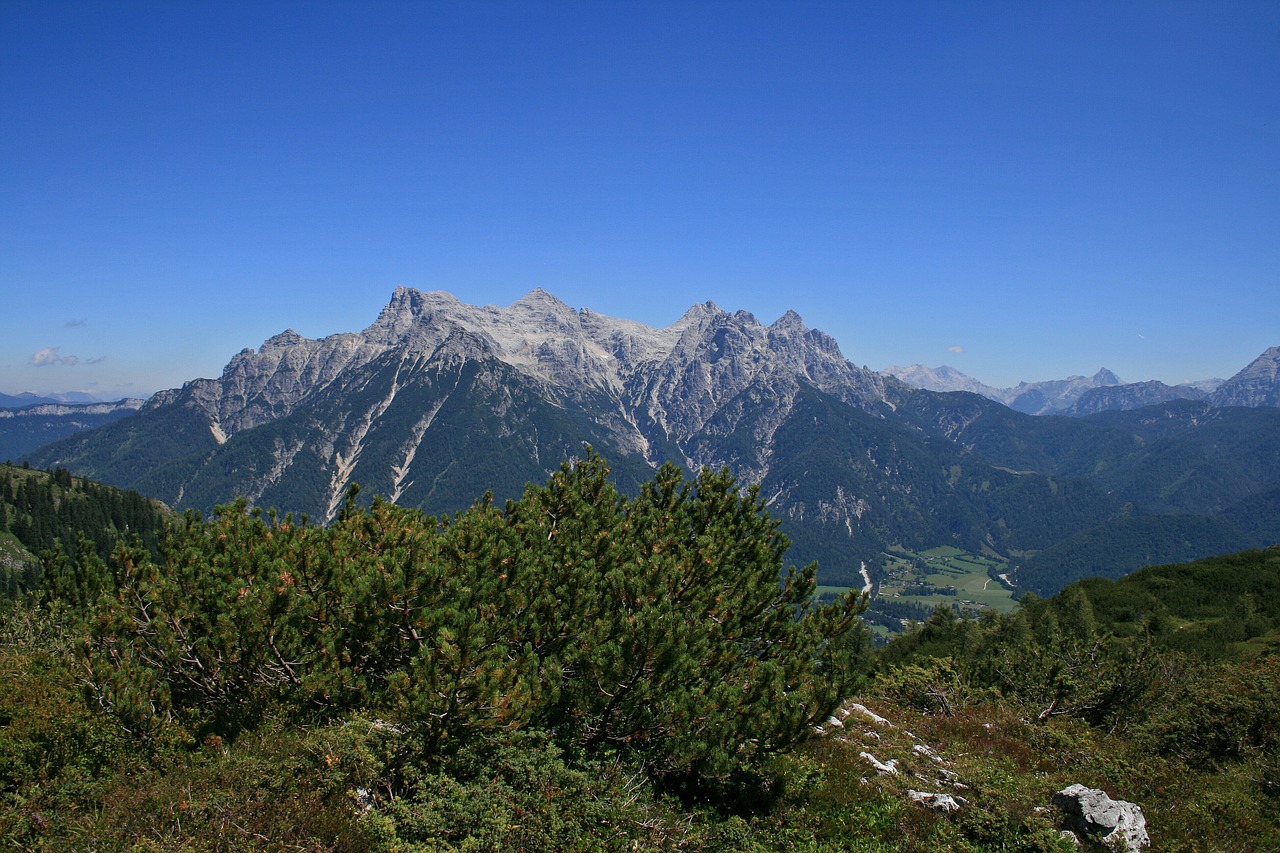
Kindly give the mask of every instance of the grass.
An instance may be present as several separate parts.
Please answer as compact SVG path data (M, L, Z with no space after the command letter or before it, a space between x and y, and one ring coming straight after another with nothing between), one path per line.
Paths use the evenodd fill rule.
M951 546L942 546L919 552L896 548L884 554L885 561L871 604L871 613L877 612L877 604L903 603L918 605L926 614L940 605L957 608L969 615L978 615L987 610L1005 613L1018 607L1012 593L991 576L1005 572L1008 563L1000 559L976 554ZM904 617L903 612L881 609L882 618L871 619L871 629L878 642L890 638L899 631L880 623ZM819 596L844 594L848 587L818 586Z
M886 555L886 577L880 584L879 595L918 603L931 608L941 604L950 605L957 604L967 612L977 614L988 607L1006 613L1016 607L1012 593L990 577L990 570L1003 571L1007 565L1004 561L973 554L951 546L943 546L916 553L900 552ZM918 591L924 586L930 586L938 590L955 589L955 595Z

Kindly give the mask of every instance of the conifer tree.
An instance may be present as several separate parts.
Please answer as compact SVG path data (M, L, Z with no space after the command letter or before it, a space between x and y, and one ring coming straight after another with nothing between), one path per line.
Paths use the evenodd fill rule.
M444 523L377 500L366 510L351 502L332 529L314 528L250 510L242 500L206 522L189 515L154 563L142 546L118 547L110 564L109 592L92 625L84 656L96 699L141 733L174 719L198 734L235 735L270 707L301 721L323 721L357 709L394 718L424 757L446 752L476 736L536 726L574 749L633 754L653 773L721 776L795 744L847 695L868 640L857 616L865 601L855 592L831 606L814 606L814 568L783 568L787 543L754 488L742 491L728 471L705 471L693 480L668 465L632 500L616 491L604 460L592 452L499 510L487 498Z

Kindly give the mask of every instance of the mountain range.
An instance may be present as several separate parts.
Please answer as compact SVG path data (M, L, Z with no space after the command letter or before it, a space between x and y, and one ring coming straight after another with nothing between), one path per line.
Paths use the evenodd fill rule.
M1101 538L1127 543L1110 562L1089 563L1090 573L1118 575L1165 553L1184 560L1275 541L1274 509L1280 505L1280 408L1276 408L1275 349L1204 399L1160 399L1155 406L1068 419L1034 417L975 393L940 393L849 363L832 339L790 311L771 324L706 303L693 306L674 325L660 329L571 307L539 289L506 308L465 305L451 295L400 288L365 330L309 340L290 329L234 356L218 379L197 379L152 397L136 413L56 441L28 455L35 466L58 466L159 499L178 509L208 510L237 496L326 522L336 517L356 482L371 493L436 514L458 511L487 491L500 501L591 446L609 459L620 487L634 488L668 460L690 469L728 466L744 484L754 484L793 542L792 560L818 560L823 583L861 585L863 563L873 575L888 548L921 549L948 544L1013 560L1019 585L1048 592L1063 585ZM1089 401L1090 394L1128 387L1106 370L1090 378L1022 390L1022 399ZM1224 408L1214 403L1218 395L1255 406Z
M17 397L2 396L9 400L18 400L21 405L12 407L0 406L0 460L20 459L37 448L54 440L96 427L136 412L146 402L141 399L125 399L110 403L97 402L65 403L25 394Z
M25 392L15 395L0 393L0 409L12 409L28 407L36 405L59 404L79 405L106 402L89 392L72 391L40 395L30 392Z
M1105 411L1130 410L1178 399L1209 400L1214 406L1280 406L1280 382L1276 379L1280 366L1280 347L1272 347L1228 380L1210 379L1170 386L1157 381L1125 383L1111 371L1103 368L1090 377L1072 376L1062 380L1023 382L1007 389L990 386L949 366L930 368L920 364L887 367L884 372L900 379L913 387L942 392L963 391L977 393L1024 413L1039 415L1060 414L1077 417Z

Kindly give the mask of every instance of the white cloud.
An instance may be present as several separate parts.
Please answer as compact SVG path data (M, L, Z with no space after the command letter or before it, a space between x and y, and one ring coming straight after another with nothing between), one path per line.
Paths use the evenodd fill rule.
M947 352L955 354L961 354L965 352L965 347L958 345L954 345L947 348Z
M36 367L60 365L72 366L78 363L79 357L74 355L60 356L58 353L59 347L47 347L37 351L31 356L30 363Z

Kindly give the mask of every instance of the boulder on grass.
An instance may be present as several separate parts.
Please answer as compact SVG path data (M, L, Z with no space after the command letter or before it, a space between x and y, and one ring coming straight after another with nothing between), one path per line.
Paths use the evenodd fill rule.
M1054 794L1053 803L1065 813L1069 827L1077 836L1100 843L1109 848L1127 853L1137 853L1151 844L1146 829L1146 822L1141 808L1133 803L1111 799L1104 791L1075 784Z

